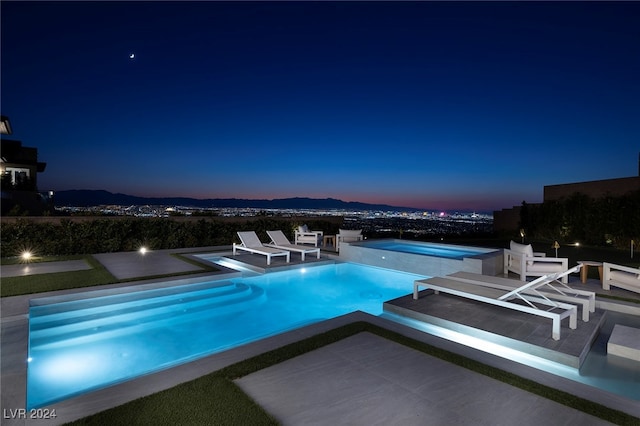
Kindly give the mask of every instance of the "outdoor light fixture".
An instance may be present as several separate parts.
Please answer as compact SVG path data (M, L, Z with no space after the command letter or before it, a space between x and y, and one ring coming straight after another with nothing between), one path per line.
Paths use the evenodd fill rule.
M147 248L143 246L139 249L140 254L144 255L145 253L146 255L147 249Z
M29 262L32 258L33 255L32 254L30 251L26 250L21 255L21 259L25 262Z
M524 244L525 232L524 228L521 228L520 231L520 235L522 239L522 244Z
M0 119L0 134L5 134L9 135L12 134L11 124L10 126L9 118L5 116L1 116Z
M557 239L552 246L555 250L555 256L557 259L558 255L558 250L560 247L559 242L558 244Z

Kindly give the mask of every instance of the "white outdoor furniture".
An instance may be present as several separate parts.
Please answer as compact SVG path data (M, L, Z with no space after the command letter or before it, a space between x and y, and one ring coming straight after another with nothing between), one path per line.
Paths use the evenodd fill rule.
M363 240L362 230L349 230L339 229L339 232L336 236L336 248L339 252L341 242L355 242Z
M546 257L545 253L533 252L532 246L521 244L511 241L509 249L504 249L504 275L507 276L509 272L513 272L519 275L521 281L526 281L526 276L541 276L553 273L563 272L568 270L568 258L554 258ZM562 279L565 284L568 282L568 275L564 275Z
M604 262L603 265L603 282L602 280L603 289L610 290L610 286L621 288L638 293L640 293L640 269L631 267Z
M294 240L295 244L312 244L317 248L319 244L322 241L323 231L313 231L308 229L307 225L301 225L294 233Z
M267 265L271 265L271 257L276 256L286 256L286 262L290 263L290 252L285 250L268 247L262 244L257 235L254 231L241 231L237 232L242 244L233 243L233 255L235 256L238 250L246 251L251 253L263 255L267 257Z
M301 254L301 260L304 261L307 253L311 254L316 253L318 260L320 257L320 248L315 248L307 247L291 244L291 242L289 241L281 230L276 230L272 231L267 231L268 236L271 238L271 242L265 245L269 247L272 247L299 253Z
M582 319L585 323L589 321L589 312L595 312L595 292L583 290L574 289L559 281L557 279L549 282L539 288L527 290L525 290L524 294L542 297L582 306ZM521 281L512 279L466 272L460 271L446 276L446 277L473 284L506 290L512 290L521 287ZM566 272L566 274L577 272L581 269L580 264Z
M553 301L546 298L540 298L526 294L527 291L534 290L560 277L560 273L540 277L513 290L509 291L472 284L449 278L437 277L414 281L413 299L418 299L418 291L420 286L433 290L437 294L441 292L506 308L552 319L552 336L553 340L560 340L561 319L569 317L569 326L572 330L577 328L577 306L560 302ZM516 298L526 303L526 305L509 301ZM539 308L536 304L544 305L544 309Z

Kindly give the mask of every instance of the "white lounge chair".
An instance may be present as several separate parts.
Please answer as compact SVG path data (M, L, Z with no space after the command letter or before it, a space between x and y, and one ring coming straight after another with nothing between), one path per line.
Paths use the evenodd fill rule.
M267 257L267 265L271 265L271 257L276 256L286 256L286 262L290 263L290 252L285 250L270 247L263 245L254 231L240 231L236 233L241 240L241 244L233 243L233 255L236 255L238 250L246 251L251 253L263 255Z
M294 233L294 240L295 244L313 244L315 248L321 243L323 236L323 231L313 231L308 229L307 225L298 226L298 229Z
M318 260L320 257L320 248L315 248L307 247L291 244L291 242L289 241L281 230L275 230L273 231L267 231L267 233L271 239L271 242L268 244L264 244L267 246L281 249L299 253L301 254L301 260L304 261L307 253L311 254L316 253Z
M520 275L520 281L526 281L526 276L541 276L553 273L568 271L568 258L552 258L546 257L545 253L536 252L534 253L531 245L519 244L511 240L509 249L504 249L504 275L508 276L509 271L513 272ZM563 276L563 283L568 283L568 275Z
M583 290L574 289L563 283L557 279L551 281L540 287L535 289L525 290L524 294L529 295L548 298L582 306L582 320L588 323L590 312L595 312L595 292ZM480 285L503 290L512 290L518 288L522 285L520 281L512 279L465 272L460 271L446 276L446 278L450 278L476 285ZM567 274L578 272L581 266L581 264L565 272Z
M513 290L509 291L466 283L451 278L437 277L421 280L415 280L414 285L413 298L417 300L419 296L419 287L431 289L437 294L441 292L531 314L552 319L552 336L553 340L560 340L561 319L569 317L569 326L572 330L577 328L577 306L528 295L525 291L536 289L557 278L561 274L552 274L544 276L523 285ZM518 298L527 305L516 303L509 300ZM546 309L540 308L533 303L545 305Z
M338 252L340 249L340 244L343 242L355 242L363 240L362 230L349 230L339 229L339 233L336 236L336 248Z
M603 282L602 280L603 289L610 290L611 286L622 288L633 292L640 293L640 269L636 268L608 263L604 262L603 265Z

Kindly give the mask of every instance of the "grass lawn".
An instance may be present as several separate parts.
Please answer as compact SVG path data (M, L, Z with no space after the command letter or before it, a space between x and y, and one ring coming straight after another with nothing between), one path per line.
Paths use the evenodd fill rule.
M10 277L3 277L0 289L0 296L3 297L37 293L85 287L97 286L114 283L119 281L111 274L96 260L90 255L79 257L56 258L55 260L67 260L84 259L91 267L91 269L77 271Z
M92 268L85 270L1 278L0 297L4 297L69 289L135 281L142 278L118 280L101 264L92 255L55 257L36 259L36 261L58 261L84 259ZM199 266L202 270L183 273L142 277L146 279L167 278L186 274L218 271L219 270L207 264L197 262L190 258L175 254L171 254L184 261ZM18 263L14 258L2 264L13 264Z

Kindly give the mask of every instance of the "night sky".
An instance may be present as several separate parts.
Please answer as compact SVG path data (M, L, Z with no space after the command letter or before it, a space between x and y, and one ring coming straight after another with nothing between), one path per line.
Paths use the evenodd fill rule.
M48 167L38 177L39 190L100 189L132 195L267 199L294 197L330 198L428 209L488 211L542 201L543 185L637 176L640 145L640 2L513 2L191 2L1 2L1 112L10 118L14 133L9 138L21 140L25 146L38 147L39 157Z

